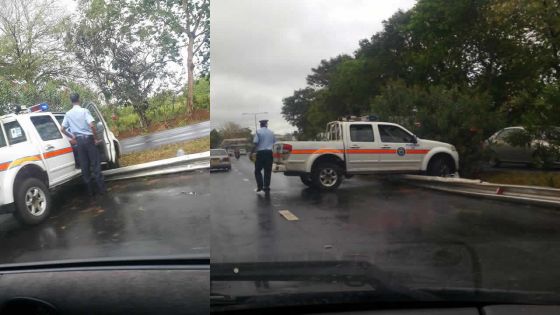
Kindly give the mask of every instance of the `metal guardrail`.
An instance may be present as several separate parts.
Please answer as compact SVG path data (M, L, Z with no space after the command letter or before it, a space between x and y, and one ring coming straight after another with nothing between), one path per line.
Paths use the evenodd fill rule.
M532 186L528 186L501 184L491 183L480 180L476 180L457 178L447 178L416 175L398 175L391 178L417 186L427 188L453 193L481 197L496 199L543 206L560 207L560 189Z
M130 179L151 176L170 174L197 170L200 169L206 169L210 167L210 151L187 155L156 161L135 165L110 170L102 171L106 181Z

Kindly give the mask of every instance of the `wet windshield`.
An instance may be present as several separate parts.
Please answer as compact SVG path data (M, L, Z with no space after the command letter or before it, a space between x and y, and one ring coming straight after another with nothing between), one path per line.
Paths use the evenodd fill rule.
M485 1L359 1L331 2L214 0L212 13L213 51L212 146L223 147L224 139L244 137L254 142L252 157L231 160L231 170L211 174L212 216L212 302L217 311L235 307L348 302L354 298L367 300L466 301L494 300L506 303L559 302L558 273L560 234L556 231L560 220L560 159L558 140L542 141L543 129L551 133L559 126L558 38L546 30L558 30L557 2L493 0ZM522 125L526 131L515 145L489 139L499 131ZM271 150L269 132L276 137Z
M3 1L0 7L0 117L0 269L5 264L68 260L121 259L144 257L209 256L209 174L208 169L209 129L209 2L205 0L189 0L189 6L183 6L182 1L52 0Z

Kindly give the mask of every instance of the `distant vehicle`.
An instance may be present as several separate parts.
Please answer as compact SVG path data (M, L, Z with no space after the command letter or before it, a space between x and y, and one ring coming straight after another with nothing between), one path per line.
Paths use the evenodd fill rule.
M211 159L210 160L210 170L223 170L230 171L231 169L231 163L230 158L228 152L224 149L211 149L210 152Z
M240 156L241 155L246 155L247 154L247 150L243 148L239 149Z
M227 154L230 156L234 156L235 152L235 150L231 148L227 149Z
M498 167L503 163L515 163L532 165L535 159L535 151L539 145L547 147L551 144L545 139L534 140L528 145L522 146L518 145L514 145L508 142L509 137L516 133L524 133L526 132L525 128L518 126L513 127L507 127L497 132L484 142L484 147L488 150L490 155L489 160L490 167ZM560 161L553 162L560 165Z
M0 182L2 186L0 197L0 213L12 213L21 222L25 224L38 224L48 217L51 207L51 192L56 189L81 176L81 171L76 167L77 163L73 148L67 137L60 132L61 120L65 114L55 114L48 111L48 105L38 104L27 110L12 114L5 115L0 117ZM104 139L98 146L102 162L112 167L118 167L120 147L96 106L90 103L83 107L90 110L97 127L98 139Z
M433 176L448 176L457 172L459 168L459 158L457 150L453 145L442 142L420 139L404 128L394 123L365 121L335 121L327 124L327 141L295 141L277 142L273 148L274 164L273 171L282 172L287 176L299 176L304 184L326 190L334 190L340 185L344 176L348 177L355 174L390 173L426 173Z

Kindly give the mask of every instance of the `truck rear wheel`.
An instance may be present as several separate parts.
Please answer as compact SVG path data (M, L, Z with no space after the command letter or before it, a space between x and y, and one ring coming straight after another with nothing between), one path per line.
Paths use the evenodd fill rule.
M343 177L343 173L341 168L337 164L327 162L318 164L314 169L312 173L312 179L314 186L322 190L327 191L331 191L336 189L342 183Z
M313 187L313 182L312 178L310 174L306 174L304 175L300 175L301 182L307 186L309 187Z
M44 183L41 180L31 177L24 180L16 187L15 200L16 210L14 213L15 218L20 222L24 224L31 225L37 224L45 220L50 215L51 201L50 192Z

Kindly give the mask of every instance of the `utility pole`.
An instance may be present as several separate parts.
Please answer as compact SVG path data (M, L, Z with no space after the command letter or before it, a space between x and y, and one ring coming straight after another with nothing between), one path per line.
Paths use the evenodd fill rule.
M252 115L254 116L255 132L256 134L257 128L257 115L266 114L268 114L268 112L249 112L245 113L242 113L242 115Z

